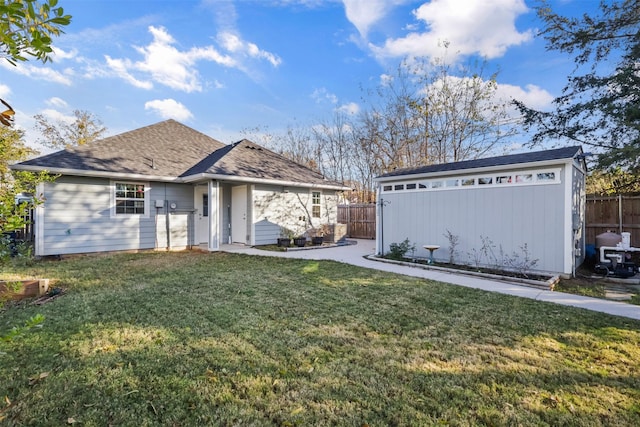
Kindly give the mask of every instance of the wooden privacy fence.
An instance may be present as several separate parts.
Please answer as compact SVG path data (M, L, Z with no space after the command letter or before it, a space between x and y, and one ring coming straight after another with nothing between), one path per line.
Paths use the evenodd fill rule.
M627 196L622 195L609 197L593 196L587 196L586 201L586 244L595 244L595 237L600 234L610 230L617 233L626 232L631 232L631 245L636 247L640 246L640 196Z
M356 238L375 239L376 235L376 204L351 204L349 205L338 205L338 223L342 223L347 225L347 234L349 237Z

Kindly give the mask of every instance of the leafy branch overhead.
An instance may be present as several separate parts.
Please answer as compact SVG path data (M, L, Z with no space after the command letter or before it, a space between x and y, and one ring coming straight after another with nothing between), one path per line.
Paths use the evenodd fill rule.
M8 109L0 113L0 123L1 123L6 126L12 126L14 118L15 112L11 106L6 102L4 100L0 99L0 101L4 106L8 108Z
M34 0L0 0L0 55L10 63L15 65L20 61L26 61L31 56L44 63L51 60L50 55L53 51L51 46L53 36L58 36L63 33L62 28L71 23L71 16L64 13L64 9L58 5L58 0L48 0L41 2Z
M601 2L598 15L583 15L578 18L567 18L554 13L545 0L536 10L546 26L540 33L547 40L547 50L554 50L572 55L576 65L561 95L554 100L554 110L549 112L531 109L521 102L514 102L524 116L526 128L534 131L532 144L537 144L551 140L577 143L590 147L599 154L599 167L606 169L617 167L630 171L640 171L640 5L637 0L619 0L608 2Z

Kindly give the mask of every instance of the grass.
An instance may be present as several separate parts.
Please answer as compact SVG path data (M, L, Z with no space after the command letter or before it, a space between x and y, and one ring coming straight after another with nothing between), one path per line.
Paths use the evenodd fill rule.
M45 318L41 328L31 328L10 339L0 341L0 425L262 425L328 425L375 426L404 425L499 426L503 425L640 426L640 322L582 310L380 272L327 261L300 260L218 253L150 253L87 257L40 263L18 270L4 267L3 278L48 277L67 290L64 295L46 305L15 304L0 312L0 338L39 313Z

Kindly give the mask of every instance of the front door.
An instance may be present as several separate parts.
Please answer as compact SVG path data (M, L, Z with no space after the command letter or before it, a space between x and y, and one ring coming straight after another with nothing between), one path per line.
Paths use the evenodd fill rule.
M232 242L246 244L247 242L247 188L246 184L241 186L236 186L232 187L231 214L231 234Z
M195 245L206 244L208 247L209 235L209 212L208 187L205 185L195 186L194 197L194 205L196 210L195 217Z

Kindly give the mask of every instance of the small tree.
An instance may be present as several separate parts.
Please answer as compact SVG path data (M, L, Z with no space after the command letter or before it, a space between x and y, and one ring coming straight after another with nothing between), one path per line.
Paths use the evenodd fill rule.
M62 121L52 122L43 115L40 114L33 117L36 119L35 127L43 136L37 140L44 145L55 149L59 149L72 146L85 145L101 138L106 131L100 119L90 112L75 109L73 113L75 118L73 122L69 123Z

